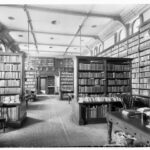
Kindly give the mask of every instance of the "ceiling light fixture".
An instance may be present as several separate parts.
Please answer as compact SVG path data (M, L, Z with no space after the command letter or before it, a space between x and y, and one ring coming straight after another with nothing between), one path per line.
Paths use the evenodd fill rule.
M56 25L57 23L57 21L55 20L53 20L52 19L51 24Z
M97 25L93 25L90 27L95 28L97 27Z
M20 34L20 35L17 36L22 37L24 36Z
M49 38L52 40L55 38L51 37Z
M54 48L50 46L49 48Z
M11 20L15 20L15 18L11 16L9 16L8 19Z

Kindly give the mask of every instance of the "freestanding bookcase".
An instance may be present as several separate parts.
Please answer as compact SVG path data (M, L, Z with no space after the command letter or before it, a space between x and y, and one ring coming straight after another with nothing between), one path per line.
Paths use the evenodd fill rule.
M104 97L121 93L125 93L132 94L131 91L131 60L133 59L125 58L121 58L91 57L77 56L74 60L74 99L72 104L73 108L73 118L81 124L91 123L102 122L106 121L105 115L108 110L111 110L111 104L115 102L117 106L117 101L113 102L114 101L107 100ZM103 101L101 99L102 97Z
M0 53L0 100L3 105L2 104L3 111L4 109L2 116L3 114L5 118L6 116L7 124L15 127L19 127L26 116L26 105L24 99L24 76L23 78L24 71L24 67L23 54L15 53Z
M68 98L69 95L67 94L73 94L74 88L74 79L73 72L73 68L63 68L62 70L61 68L60 75L60 100L68 100L69 96Z

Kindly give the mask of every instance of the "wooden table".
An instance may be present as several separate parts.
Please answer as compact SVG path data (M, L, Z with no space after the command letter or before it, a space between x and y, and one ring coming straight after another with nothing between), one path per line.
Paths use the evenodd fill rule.
M118 127L123 130L123 131L132 135L139 141L144 143L148 146L150 146L150 128L147 128L143 122L142 124L142 121L140 120L142 120L140 116L138 117L128 117L121 114L123 113L119 112L108 112L106 116L107 121L108 125L108 143L111 144L112 138L112 130L113 126Z

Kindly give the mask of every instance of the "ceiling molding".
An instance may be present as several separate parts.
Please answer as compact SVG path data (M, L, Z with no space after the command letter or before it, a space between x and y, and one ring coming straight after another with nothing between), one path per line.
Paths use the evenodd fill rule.
M63 36L74 36L74 34L66 33L61 33L51 32L37 31L33 31L34 33L41 34L46 34L50 35L51 34ZM29 31L20 29L9 28L9 32L13 31L16 32L25 32L25 33ZM82 34L81 36L83 37L96 38L98 37L95 35ZM77 36L79 36L78 34ZM31 32L31 31L30 30L30 32Z
M26 5L27 10L28 9L40 11L49 12L59 13L64 14L78 16L87 16L88 14L88 13L80 11L76 11L70 10L61 9L51 8L41 7L30 5ZM109 14L109 15L98 13L91 13L90 12L89 17L94 17L107 18L111 18L111 19L120 21L119 16L117 16ZM24 8L24 6L22 5L1 5L1 6L16 8Z
M51 44L43 43L37 43L37 45L41 45L50 46L58 46L67 47L69 45L67 44L53 44L49 43ZM18 44L27 44L29 43L27 42L15 42ZM72 45L69 47L81 47L78 45ZM30 42L29 44L35 45L34 44L34 42ZM86 46L81 46L84 47Z

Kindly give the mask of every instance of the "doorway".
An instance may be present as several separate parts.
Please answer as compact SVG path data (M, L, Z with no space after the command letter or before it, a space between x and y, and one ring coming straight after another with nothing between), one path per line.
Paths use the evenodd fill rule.
M40 78L40 93L45 94L46 94L46 78Z

